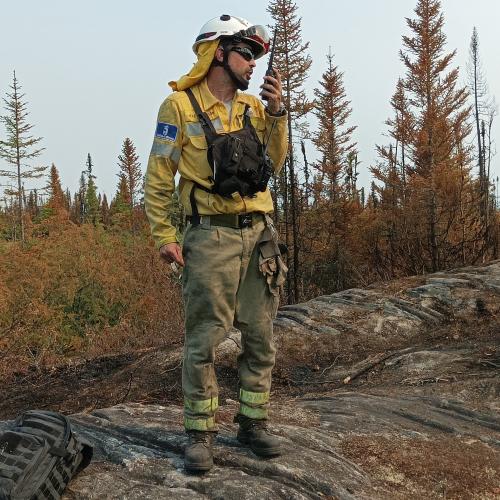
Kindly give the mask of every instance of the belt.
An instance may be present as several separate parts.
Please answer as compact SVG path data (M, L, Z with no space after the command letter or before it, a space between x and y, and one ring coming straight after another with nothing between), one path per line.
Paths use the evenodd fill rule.
M250 227L257 223L265 220L264 214L256 212L251 213L235 214L200 215L196 216L186 216L186 221L194 226L205 223L215 226L220 226L239 229L241 228Z

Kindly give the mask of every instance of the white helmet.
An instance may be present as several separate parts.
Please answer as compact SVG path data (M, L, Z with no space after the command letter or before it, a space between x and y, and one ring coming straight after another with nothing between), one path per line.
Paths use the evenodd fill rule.
M270 37L265 27L261 25L253 25L245 19L225 14L210 20L202 27L197 37L193 46L193 50L196 55L198 45L205 42L222 38L230 38L236 41L242 41L252 46L256 60L268 52L270 44Z

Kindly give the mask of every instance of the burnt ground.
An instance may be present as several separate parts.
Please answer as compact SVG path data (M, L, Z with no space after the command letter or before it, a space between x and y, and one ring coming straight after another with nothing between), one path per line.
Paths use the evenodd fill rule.
M398 328L364 336L368 323L355 312L349 322L356 327L338 334L318 331L313 314L302 309L307 321L284 310L282 318L298 321L309 331L307 336L279 325L277 331L278 357L273 379L272 412L275 422L311 429L328 426L335 435L336 452L370 475L369 490L359 490L359 498L500 498L500 421L500 298L496 289L475 302L475 306L464 314L435 307L445 318L437 322L424 322L412 329L398 323ZM0 420L8 420L27 409L50 409L69 414L79 413L90 414L98 409L129 403L182 405L180 343L160 349L81 360L47 370L35 370L17 374L0 384ZM230 425L236 407L237 393L237 372L234 359L237 340L226 340L226 351L219 356L217 371L220 388L220 423ZM392 292L423 285L422 278L391 284ZM394 438L395 414L421 427L408 426ZM467 293L475 291L467 284ZM464 272L453 279L463 279ZM420 305L420 312L430 310ZM345 313L341 321L348 323Z
M281 355L273 382L273 411L275 420L287 424L315 427L320 424L314 412L307 414L290 411L290 401L306 398L319 399L346 392L397 398L417 395L430 398L459 399L475 411L500 411L500 322L489 319L475 324L472 336L470 324L460 323L448 325L426 338L421 335L401 346L394 355L364 372L347 385L342 382L344 373L355 373L364 361L378 355L380 351L344 352L344 358L358 360L345 365L338 358L333 369L340 370L340 377L332 373L331 362L316 365L302 364L296 358L290 366ZM499 470L500 459L499 449L474 437L458 440L451 434L438 436L432 439L408 437L396 440L382 432L363 434L348 432L338 443L338 452L370 474L373 491L380 498L500 498ZM95 410L129 402L169 405L183 403L180 383L181 371L177 350L161 350L98 358L47 371L19 374L0 389L0 420L12 418L24 410L35 408L51 409L67 413L89 413ZM409 374L403 365L397 362L398 353L406 349L412 350L416 353L455 354L453 361L421 374ZM228 364L217 368L217 374L221 390L219 420L230 424L235 410L237 370Z
M163 404L182 403L180 346L76 361L65 366L16 374L0 385L0 420L10 419L29 408L57 410L67 414L84 412L128 402ZM376 364L349 384L350 389L387 394L410 394L421 393L430 394L463 395L479 408L488 405L500 397L500 320L488 318L470 323L458 322L444 327L427 336L421 334L401 344L391 357L396 358L398 352L407 349L418 351L447 352L467 352L461 364L455 371L451 365L437 375L404 377L398 369L389 369L390 358L382 363ZM287 352L279 353L273 381L273 395L280 398L298 397L311 393L319 394L346 387L341 376L329 375L333 368L342 374L356 371L357 366L381 353L378 349L350 350L346 347L338 356L330 353L318 353L318 362L313 364L307 359L303 363L295 354L293 359L287 358ZM220 388L221 404L226 399L237 399L237 370L235 364L223 360L216 370Z

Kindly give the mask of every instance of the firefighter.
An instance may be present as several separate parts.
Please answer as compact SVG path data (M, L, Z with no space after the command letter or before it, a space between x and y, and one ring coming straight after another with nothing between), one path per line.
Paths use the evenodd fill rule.
M270 457L280 455L279 440L268 432L267 425L272 370L275 360L272 326L279 300L278 290L286 270L279 256L265 251L266 245L275 233L269 214L273 212L273 201L266 183L270 175L279 173L287 152L287 114L282 103L282 87L279 72L264 77L260 93L265 105L256 97L243 92L248 88L257 60L269 52L270 38L265 28L234 16L223 15L206 22L192 46L198 60L189 73L169 84L173 90L160 107L145 182L145 205L153 236L162 258L167 262L183 266L182 280L185 311L185 337L182 382L184 398L184 425L189 439L185 451L185 467L188 472L206 472L213 467L212 445L217 428L218 388L214 368L215 349L233 326L241 331L242 348L238 358L239 390L239 410L234 421L240 424L237 439L259 456ZM172 199L175 173L179 174L178 195L187 216L182 250L171 222Z

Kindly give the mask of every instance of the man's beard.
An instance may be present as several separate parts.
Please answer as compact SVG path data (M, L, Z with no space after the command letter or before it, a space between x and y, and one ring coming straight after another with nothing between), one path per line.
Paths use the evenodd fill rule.
M237 88L242 91L244 91L248 89L249 85L249 81L245 79L245 81L243 78L239 78L232 70L229 66L229 64L225 60L224 67L224 68Z

